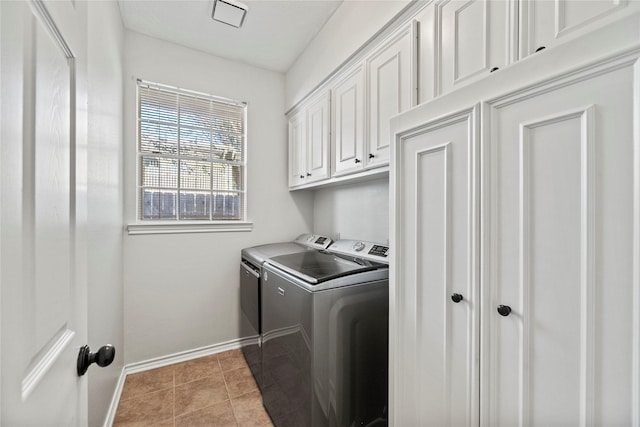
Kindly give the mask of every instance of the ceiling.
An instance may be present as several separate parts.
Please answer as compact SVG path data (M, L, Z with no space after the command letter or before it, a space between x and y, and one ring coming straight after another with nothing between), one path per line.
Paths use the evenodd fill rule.
M125 27L130 30L212 54L218 56L262 68L279 72L286 72L335 11L342 4L342 0L239 0L249 7L242 28L236 28L210 19L214 0L117 0Z

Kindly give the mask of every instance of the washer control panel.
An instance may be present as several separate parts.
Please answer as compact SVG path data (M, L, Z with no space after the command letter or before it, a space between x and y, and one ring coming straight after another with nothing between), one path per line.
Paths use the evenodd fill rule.
M325 249L331 245L332 241L329 237L316 234L301 234L296 238L295 242L316 249Z

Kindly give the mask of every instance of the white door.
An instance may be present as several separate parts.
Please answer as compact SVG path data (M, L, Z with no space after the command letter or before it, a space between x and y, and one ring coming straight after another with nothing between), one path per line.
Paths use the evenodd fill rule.
M371 167L387 165L389 160L390 136L390 118L410 108L415 105L417 95L416 91L415 52L417 44L415 40L416 24L412 22L393 37L391 41L384 45L367 60L369 121L368 125L369 129L367 141L367 149L364 153L366 167Z
M86 294L85 249L82 236L83 222L86 214L84 197L86 105L83 59L85 55L85 6L83 2L62 1L51 2L0 1L1 29L1 108L2 126L1 167L1 294L2 312L1 359L2 363L1 424L8 426L66 426L87 424L87 386L85 378L77 376L76 365L79 348L86 343Z
M479 376L478 319L479 315L478 190L478 138L476 128L478 108L472 108L427 123L407 132L397 144L394 186L397 206L396 263L390 291L395 297L390 308L395 314L396 324L389 330L392 353L391 426L477 426L479 421Z
M488 279L483 287L482 390L484 421L490 426L565 425L631 425L638 421L640 373L640 325L638 321L640 256L638 242L640 194L638 143L638 58L625 58L572 76L573 81L555 83L556 88L541 87L537 93L525 92L498 100L484 115L490 128L491 185L487 187L487 217Z
M333 142L334 174L338 175L363 169L364 129L364 71L360 64L356 69L348 73L334 88L332 98L333 108Z
M617 0L571 0L541 1L526 0L521 3L519 12L521 17L520 40L520 59L534 53L541 48L548 48L563 40L577 35L595 23L629 6L628 2Z
M438 32L436 40L436 58L435 62L437 87L437 95L444 94L487 75L493 70L502 68L509 63L514 55L515 48L510 42L516 39L511 36L511 24L514 7L512 1L498 0L441 0L436 5L436 16Z
M308 132L306 161L307 165L306 174L305 173L307 183L329 178L330 174L330 93L327 91L309 105L307 109L307 126Z
M305 147L306 143L305 128L305 118L306 110L302 110L290 118L288 122L289 160L289 186L291 187L305 183L306 168Z

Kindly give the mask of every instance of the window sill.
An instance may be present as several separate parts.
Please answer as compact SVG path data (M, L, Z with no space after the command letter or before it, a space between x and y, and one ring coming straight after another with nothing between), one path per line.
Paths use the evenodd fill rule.
M204 233L221 232L242 232L251 231L253 227L253 222L244 221L244 222L173 222L151 222L128 224L127 229L129 235L164 234Z

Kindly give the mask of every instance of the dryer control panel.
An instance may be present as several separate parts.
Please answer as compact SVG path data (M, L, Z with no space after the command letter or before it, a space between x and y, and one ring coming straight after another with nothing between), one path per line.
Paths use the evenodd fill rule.
M338 240L331 245L328 250L337 253L383 263L388 263L388 259L390 250L389 246L377 243L357 240Z

